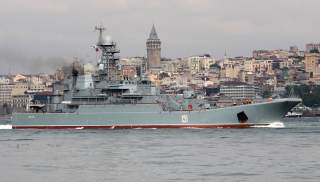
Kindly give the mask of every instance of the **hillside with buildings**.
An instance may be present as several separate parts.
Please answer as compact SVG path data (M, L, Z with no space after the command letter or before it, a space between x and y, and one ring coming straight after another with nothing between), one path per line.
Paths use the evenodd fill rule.
M173 59L161 57L161 41L154 25L146 42L147 57L133 57L119 58L118 63L115 63L112 68L114 77L121 80L138 80L147 77L158 86L161 88L161 92L167 94L181 94L185 91L191 91L208 99L213 101L215 105L224 106L232 104L242 104L248 102L254 102L260 99L267 98L278 98L288 95L286 88L292 85L315 85L316 91L320 82L320 44L307 44L304 50L299 50L297 47L293 46L288 49L264 50L253 50L251 57L228 57L226 54L223 59L216 58L212 55L207 54L195 55ZM13 111L24 111L31 107L38 107L54 101L54 95L63 95L63 79L70 78L73 74L84 75L95 75L99 70L99 61L95 63L82 62L75 60L72 64L63 66L56 70L55 74L51 75L45 74L24 74L0 75L0 113L9 113ZM90 77L83 76L81 80L76 80L84 88L90 88ZM305 101L309 106L320 106L320 98L315 97L312 103ZM312 89L309 89L309 93L299 94L304 99L308 98L308 94L312 96ZM99 55L99 50L97 49L97 55Z

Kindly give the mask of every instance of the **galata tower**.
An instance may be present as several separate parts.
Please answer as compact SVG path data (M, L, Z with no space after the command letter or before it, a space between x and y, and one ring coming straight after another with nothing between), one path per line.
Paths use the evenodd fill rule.
M161 42L156 32L155 26L153 25L150 33L146 43L147 49L147 69L150 71L156 71L161 69L160 61L161 57Z

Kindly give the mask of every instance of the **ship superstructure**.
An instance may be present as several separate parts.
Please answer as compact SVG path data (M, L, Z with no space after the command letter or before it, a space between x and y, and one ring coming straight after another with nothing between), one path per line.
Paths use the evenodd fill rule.
M98 78L101 80L115 81L120 79L119 76L119 64L118 66L119 56L116 54L120 53L120 51L117 47L116 43L112 40L110 36L105 36L104 33L105 29L101 24L100 26L96 26L95 29L99 32L99 36L98 41L96 45L96 51L100 53L100 57L98 61Z
M77 105L96 104L110 104L133 103L154 103L155 101L154 97L158 96L160 92L159 89L154 86L151 81L143 77L133 80L126 80L120 77L119 55L120 51L117 47L116 43L112 40L110 36L104 36L105 27L101 26L94 27L99 33L98 40L95 46L96 51L98 55L97 67L98 69L95 75L79 75L77 70L73 70L72 78L64 80L64 101L60 107L65 107L66 104L70 110L70 108L77 109Z

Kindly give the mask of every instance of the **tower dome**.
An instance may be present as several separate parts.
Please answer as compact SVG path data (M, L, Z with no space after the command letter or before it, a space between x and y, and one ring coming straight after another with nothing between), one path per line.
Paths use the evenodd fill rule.
M156 30L154 25L153 24L151 31L149 35L149 39L152 40L159 40Z

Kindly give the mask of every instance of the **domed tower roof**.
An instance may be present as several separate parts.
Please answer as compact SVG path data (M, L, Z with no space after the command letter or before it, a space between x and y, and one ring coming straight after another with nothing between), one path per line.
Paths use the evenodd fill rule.
M149 39L159 39L155 28L154 23L151 30L151 31L149 35Z

